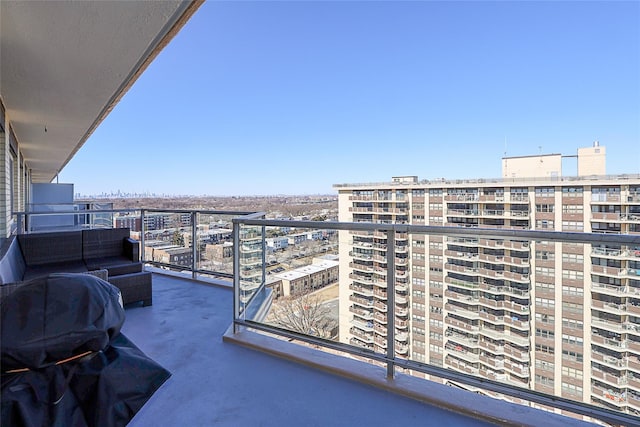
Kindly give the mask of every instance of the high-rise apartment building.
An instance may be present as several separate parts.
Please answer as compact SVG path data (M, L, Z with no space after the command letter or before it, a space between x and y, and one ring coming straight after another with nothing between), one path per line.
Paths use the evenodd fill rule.
M387 319L387 236L383 233L341 231L340 261L340 341L385 353L388 321L395 323L395 356L436 365L567 398L598 404L620 411L640 415L640 245L590 245L571 243L395 233L395 319ZM418 181L417 177L398 177L386 184L338 185L340 221L514 229L633 234L640 235L640 175L604 176L604 147L594 146L578 152L579 177L562 178L558 154L503 159L503 180Z

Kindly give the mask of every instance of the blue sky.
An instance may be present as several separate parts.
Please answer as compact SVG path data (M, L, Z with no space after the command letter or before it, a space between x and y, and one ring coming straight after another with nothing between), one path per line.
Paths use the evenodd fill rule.
M501 157L545 153L575 154L578 147L590 146L596 139L607 149L607 173L640 173L640 2L271 2L206 2L154 61L61 173L60 182L74 182L76 193L89 194L116 191L203 195L332 194L332 184L388 181L394 175L418 175L421 179L496 177L501 175ZM96 176L95 165L103 162L120 165L120 173Z

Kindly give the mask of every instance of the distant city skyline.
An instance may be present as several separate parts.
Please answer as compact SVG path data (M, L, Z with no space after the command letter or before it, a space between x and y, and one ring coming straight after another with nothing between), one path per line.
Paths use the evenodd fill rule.
M334 184L387 181L398 175L418 175L420 179L499 178L502 157L548 153L572 154L597 140L607 148L607 174L640 173L640 29L640 2L206 2L173 41L164 49L59 175L59 182L74 182L76 194L97 194L114 191L176 195L210 195L335 194ZM99 173L95 166L101 163L118 165L118 173Z

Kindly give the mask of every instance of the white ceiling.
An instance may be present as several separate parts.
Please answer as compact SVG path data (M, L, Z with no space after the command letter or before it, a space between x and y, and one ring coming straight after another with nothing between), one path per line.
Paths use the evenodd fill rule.
M192 15L202 2L177 1L14 1L0 0L0 94L5 110L28 168L32 170L32 182L50 182L73 156L158 52Z

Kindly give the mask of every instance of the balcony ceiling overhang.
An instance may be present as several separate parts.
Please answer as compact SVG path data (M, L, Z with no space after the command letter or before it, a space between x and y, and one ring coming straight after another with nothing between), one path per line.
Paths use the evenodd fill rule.
M31 173L33 182L50 182L69 161L157 54L179 30L203 1L2 1L0 3L0 97L21 153Z

